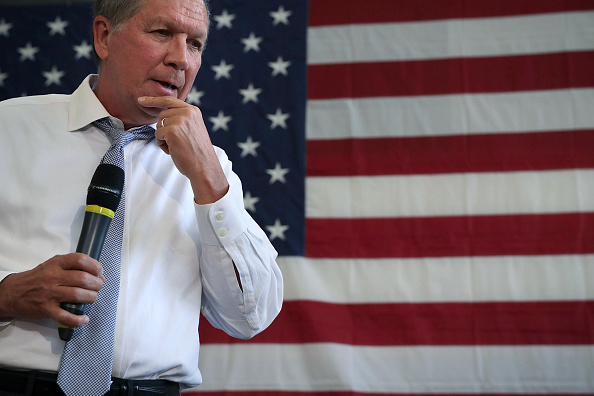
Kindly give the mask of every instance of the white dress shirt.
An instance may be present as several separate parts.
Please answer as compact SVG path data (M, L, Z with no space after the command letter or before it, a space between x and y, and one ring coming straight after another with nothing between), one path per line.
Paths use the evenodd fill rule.
M125 221L122 254L120 290L116 323L113 376L130 379L165 379L180 383L182 389L198 385L202 380L198 367L199 345L198 327L200 310L212 325L237 338L249 338L266 328L280 311L283 291L282 276L275 260L277 254L265 234L244 209L241 183L222 149L214 147L230 186L229 192L216 203L196 206L189 180L178 172L170 158L152 141L135 140L125 147L126 188ZM88 186L92 175L110 144L106 135L90 123L109 115L92 91L96 75L88 76L72 95L51 95L10 99L0 104L0 281L10 274L31 269L55 255L74 252L80 235ZM0 323L0 368L29 369L57 372L64 344L58 336L57 323L52 320L27 320L9 318ZM239 287L233 263L238 270L243 290ZM112 117L117 126L123 128L122 122Z

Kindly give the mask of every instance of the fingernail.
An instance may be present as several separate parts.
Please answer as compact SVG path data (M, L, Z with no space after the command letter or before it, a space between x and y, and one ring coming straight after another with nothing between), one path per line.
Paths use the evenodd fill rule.
M146 97L144 95L143 97L139 97L138 100L140 102L144 102L146 101Z

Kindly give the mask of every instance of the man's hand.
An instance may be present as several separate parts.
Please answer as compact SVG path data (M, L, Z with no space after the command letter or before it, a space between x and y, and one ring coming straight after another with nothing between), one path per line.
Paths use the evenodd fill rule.
M105 280L101 264L97 261L86 255L79 253L72 253L68 254L55 256L31 270L10 275L0 282L0 317L30 319L41 319L50 318L69 327L80 327L89 322L88 316L72 314L60 307L60 303L65 302L92 304L97 300L97 293L102 287Z
M173 97L164 96L160 97L139 97L139 105L162 109L157 123L156 138L159 145L165 153L169 154L178 170L190 180L194 193L196 203L201 204L212 203L223 197L227 193L229 186L223 171L216 155L203 120L201 111L196 107Z

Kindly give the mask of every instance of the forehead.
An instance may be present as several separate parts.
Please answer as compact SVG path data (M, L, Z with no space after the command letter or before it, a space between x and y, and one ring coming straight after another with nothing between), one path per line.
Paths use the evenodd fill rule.
M208 14L203 0L142 0L142 5L135 17L140 19L145 23L166 23L170 25L182 25L186 28L190 28L199 29L203 27L208 27Z

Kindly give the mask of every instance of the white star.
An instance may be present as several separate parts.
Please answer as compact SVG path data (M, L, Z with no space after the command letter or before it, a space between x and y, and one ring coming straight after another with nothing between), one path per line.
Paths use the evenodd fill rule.
M268 13L270 14L274 20L273 23L274 27L275 26L280 23L282 23L286 25L289 25L288 17L292 14L292 11L287 10L286 12L282 4L277 11Z
M270 226L266 226L266 229L270 232L270 236L269 237L270 241L274 240L276 238L281 238L279 239L284 240L286 239L284 234L289 228L289 226L286 226L281 224L279 219L276 219L274 225Z
M256 211L255 205L260 199L256 197L252 197L250 192L248 191L247 191L244 196L243 200L245 209L255 213Z
M49 22L46 24L50 29L50 36L52 36L57 33L63 35L65 35L65 27L69 25L69 21L62 21L60 16L57 16L55 20L53 22Z
M286 183L285 175L289 172L289 168L281 168L281 167L280 163L276 163L276 165L274 169L267 169L266 171L271 177L269 183L269 184L273 184L274 182L279 181L282 183Z
M224 129L222 130L228 131L228 122L230 122L232 118L231 116L225 116L223 112L224 111L219 111L217 117L210 117L209 119L213 124L213 128L215 132L219 129Z
M211 69L216 73L215 77L215 81L223 77L230 79L231 78L230 73L230 71L235 67L232 65L227 65L225 60L222 60L220 64L216 66L211 66Z
M48 86L52 84L60 85L61 83L60 79L64 76L65 72L57 70L56 66L53 66L51 71L47 72L48 71L42 72L43 75L46 79L45 85Z
M254 51L258 52L260 51L259 44L264 40L260 37L256 37L254 33L255 32L251 32L249 37L244 39L241 39L242 43L245 45L244 49L244 53L246 53L253 49Z
M3 18L1 19L0 20L0 35L7 37L9 37L9 30L12 28L13 24L9 23L6 22L4 18Z
M4 86L4 81L7 77L8 79L8 75L7 73L3 73L0 69L0 87Z
M20 59L21 62L28 59L32 61L35 61L35 54L39 51L39 47L33 47L30 42L27 42L26 46L24 47L18 48L17 51L21 54Z
M284 129L287 129L286 120L291 116L287 113L282 113L280 109L281 108L278 108L275 114L269 114L268 113L267 118L272 121L271 125L271 129L273 129L278 126L279 126Z
M245 104L249 102L249 101L253 101L254 103L258 103L258 97L257 97L262 91L262 89L257 89L252 85L254 84L250 83L247 89L240 89L239 91L242 96L243 94L243 98L242 103Z
M76 45L72 47L76 53L75 58L76 59L84 58L91 59L91 55L93 48L86 40L82 40L84 41L80 45Z
M201 104L201 97L205 95L204 91L199 91L194 87L192 87L192 88L186 99L186 103L194 104L198 106Z
M254 142L251 137L252 136L248 136L246 142L242 143L241 142L236 144L242 149L241 158L247 157L245 156L249 155L253 155L255 158L257 155L256 149L262 144L259 142Z
M272 76L276 76L278 74L282 74L286 76L288 75L288 73L287 68L291 65L291 61L284 61L282 57L279 56L276 61L277 62L269 62L268 65L273 69L272 74Z
M221 29L222 27L226 27L230 29L232 28L232 25L231 21L235 18L235 14L228 14L227 10L225 8L222 13L213 17L217 23L217 29Z

